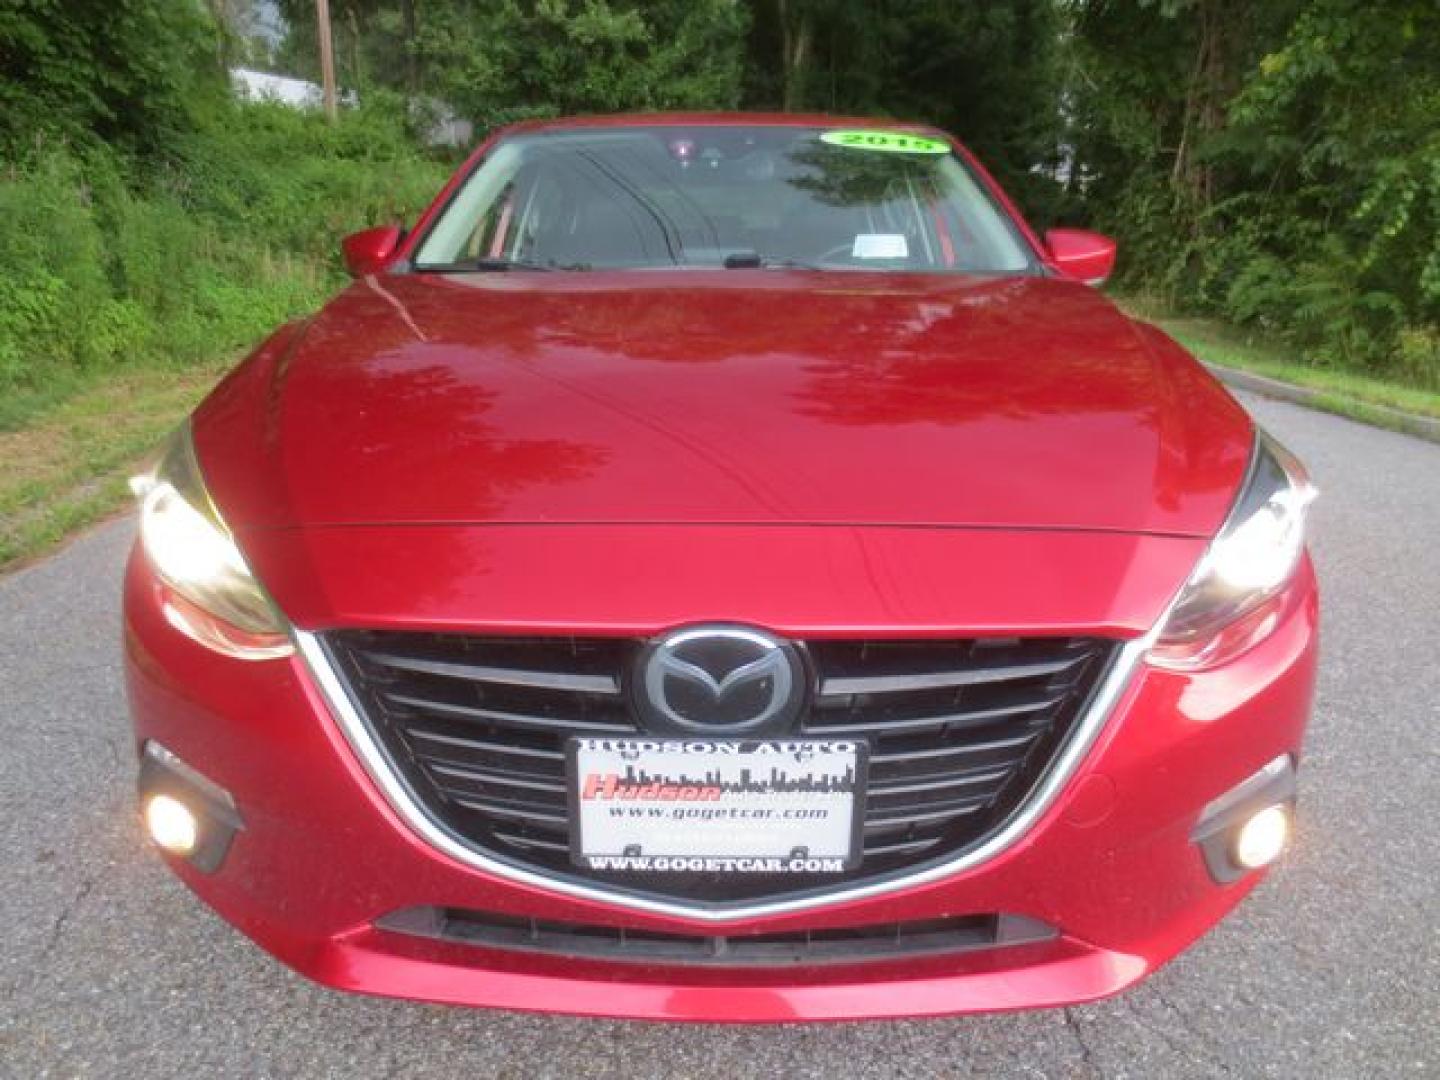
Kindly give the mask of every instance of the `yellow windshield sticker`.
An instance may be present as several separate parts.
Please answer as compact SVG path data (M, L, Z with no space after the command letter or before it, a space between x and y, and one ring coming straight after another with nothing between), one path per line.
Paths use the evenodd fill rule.
M853 149L886 152L930 154L948 154L951 148L942 140L892 131L866 130L827 131L820 135L821 141L831 145Z

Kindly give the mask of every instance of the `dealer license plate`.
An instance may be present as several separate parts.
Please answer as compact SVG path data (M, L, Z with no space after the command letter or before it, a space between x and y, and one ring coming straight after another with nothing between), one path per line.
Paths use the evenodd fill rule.
M844 871L858 864L867 746L860 740L798 740L748 741L574 738L569 741L572 858L577 865L596 870L673 873L677 872L802 874Z

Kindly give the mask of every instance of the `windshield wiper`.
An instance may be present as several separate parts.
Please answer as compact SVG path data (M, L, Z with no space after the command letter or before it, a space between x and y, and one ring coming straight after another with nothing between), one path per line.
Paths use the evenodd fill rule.
M498 272L521 271L550 272L555 271L581 271L590 269L586 264L560 264L553 261L543 262L500 256L482 256L443 264L424 264L416 268L428 272Z
M789 269L793 268L815 270L823 269L820 265L786 256L771 256L752 251L745 251L727 255L722 262L725 269Z

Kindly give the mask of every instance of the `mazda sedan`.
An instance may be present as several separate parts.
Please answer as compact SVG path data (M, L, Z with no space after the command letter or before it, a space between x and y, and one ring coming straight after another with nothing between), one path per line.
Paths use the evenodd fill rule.
M126 647L146 831L184 883L265 950L314 980L348 990L478 1006L680 1020L766 1021L938 1015L1079 1003L1121 991L1172 958L1240 902L1286 846L1315 671L1317 591L1302 532L1313 489L1304 470L1178 345L1097 293L1115 258L1110 240L1073 229L1036 235L969 151L942 133L916 125L807 116L673 115L532 123L502 130L477 150L411 230L376 228L344 242L354 281L317 315L282 327L216 388L136 482L141 534L126 574Z

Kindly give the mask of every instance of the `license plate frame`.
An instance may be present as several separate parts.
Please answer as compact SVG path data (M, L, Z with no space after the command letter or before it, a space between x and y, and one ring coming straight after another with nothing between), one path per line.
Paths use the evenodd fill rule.
M584 869L656 873L699 872L729 874L833 874L855 869L861 862L869 747L864 739L694 739L574 736L566 742L566 780L569 809L569 845L572 864ZM810 816L751 816L759 811L803 811ZM764 781L757 781L755 768L767 770ZM660 790L667 785L677 790L672 798ZM676 772L681 761L689 771ZM629 765L628 778L619 771Z

